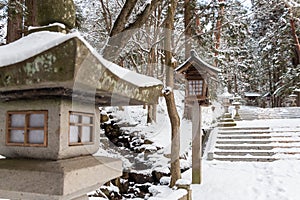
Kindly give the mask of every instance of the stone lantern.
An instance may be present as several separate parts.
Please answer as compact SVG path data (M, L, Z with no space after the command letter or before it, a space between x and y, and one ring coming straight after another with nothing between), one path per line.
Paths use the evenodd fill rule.
M223 117L227 118L231 118L232 117L230 113L229 112L229 106L231 105L230 103L230 99L234 98L233 97L233 95L229 93L227 88L224 88L224 92L220 95L219 96L221 99L224 109L224 113Z
M241 101L240 103L241 97L239 95L235 95L235 97L234 97L232 105L235 107L235 111L236 111L235 113L234 120L241 120L241 118L239 114L239 108L240 110Z
M229 93L227 88L224 88L224 92L221 95L217 96L221 99L224 109L224 113L220 121L219 126L226 127L236 126L236 124L233 119L231 113L229 111L229 106L231 105L230 101L233 97L233 95Z
M157 103L163 84L157 79L132 72L106 60L93 49L87 43L78 33L67 34L45 31L33 33L14 42L0 47L0 154L6 158L0 160L0 198L16 199L51 200L72 200L87 199L87 193L97 189L106 182L122 175L122 160L98 156L94 156L100 146L100 116L99 107L153 104Z
M299 95L297 95L293 93L294 94L289 95L289 97L291 100L291 105L292 107L296 107L297 105L296 101L298 96Z

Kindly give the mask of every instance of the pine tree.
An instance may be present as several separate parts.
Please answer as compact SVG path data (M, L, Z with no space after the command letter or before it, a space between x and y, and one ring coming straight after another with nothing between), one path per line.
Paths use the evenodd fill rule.
M265 94L269 94L271 99L271 106L281 106L284 100L290 91L289 87L284 79L285 75L293 66L293 61L295 58L295 48L293 38L291 34L290 17L289 11L283 1L274 0L270 1L256 1L256 0L252 2L253 4L253 14L252 34L254 42L256 45L255 56L257 65L256 67L257 71L256 76L261 78L259 89Z
M235 0L219 1L215 0L208 4L206 2L203 4L199 4L198 18L199 22L198 23L199 26L197 32L198 33L197 40L198 38L201 53L201 57L214 58L209 61L216 64L222 69L221 81L224 86L228 87L229 91L235 93L241 93L247 89L247 74L252 63L252 57L249 51L249 45L251 38L249 32L249 14L246 8L239 1Z

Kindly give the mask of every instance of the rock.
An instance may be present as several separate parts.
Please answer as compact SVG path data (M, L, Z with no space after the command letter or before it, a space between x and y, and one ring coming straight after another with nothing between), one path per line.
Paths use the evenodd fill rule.
M111 200L121 200L122 198L122 196L117 192L110 189L110 187L104 186L103 185L100 189L105 195L107 197Z
M108 121L109 120L109 116L105 114L101 114L100 117L100 122L103 123Z
M154 182L153 178L151 174L149 175L140 173L130 172L129 175L129 181L131 182L135 182L137 184L144 184L148 182L148 183L152 183Z
M143 153L145 151L145 147L137 146L138 147L134 147L133 149L135 153Z
M126 179L120 179L120 184L118 188L119 188L121 194L124 194L128 192L129 188L129 181Z
M171 178L166 176L162 177L160 180L160 184L163 185L169 185L170 183Z
M164 169L164 170L157 169L153 171L152 170L152 175L155 182L156 183L160 183L160 181L162 177L166 177L170 176L170 171L167 167L168 170Z
M144 198L147 194L147 196L151 195L149 193L149 189L152 185L148 183L144 184L136 184L135 187L137 189L138 193L135 195L140 198Z
M153 142L151 140L147 139L145 139L144 142L144 144L153 144Z
M123 170L123 174L121 178L124 179L129 179L129 173L124 171Z

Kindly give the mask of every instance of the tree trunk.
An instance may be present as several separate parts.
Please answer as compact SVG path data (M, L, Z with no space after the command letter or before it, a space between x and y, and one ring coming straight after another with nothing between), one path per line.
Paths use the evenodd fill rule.
M181 178L180 165L179 159L180 147L180 120L177 111L173 92L169 89L166 89L164 93L164 98L165 96L169 116L171 123L172 130L171 153L171 180L170 187L174 186L177 180ZM177 4L177 0L170 0L167 15L165 22L165 37L164 41L165 59L165 64L167 68L166 71L166 84L167 88L169 87L174 88L174 63L172 63L172 32L174 28L174 20L175 12Z
M215 56L219 55L218 54L218 50L220 46L221 36L222 23L222 19L224 12L224 5L221 4L226 1L224 0L219 0L219 2L220 8L218 12L218 16L216 26L215 39L216 37L215 49L216 53L215 51ZM218 65L217 61L215 61L216 66Z
M291 26L291 33L293 37L294 41L296 56L296 62L294 63L296 67L300 62L300 45L298 37L296 32L295 21L293 17L291 16L290 22Z
M297 35L296 30L295 20L291 4L287 1L285 1L285 5L286 7L289 11L290 17L291 33L294 40L295 50L295 55L296 53L295 59L293 64L296 66L299 64L300 64L300 46L299 39Z
M6 42L7 44L19 39L22 37L23 29L23 10L22 5L23 5L21 0L9 0L8 7L8 15L7 34L7 38Z
M172 37L172 33L174 29L174 20L177 3L177 0L170 0L170 2L168 8L167 16L165 22L165 38L164 43L165 57L166 73L166 86L168 86L172 88L174 87L174 67L176 67L172 61L172 43L173 39Z
M185 0L184 3L184 15L185 33L185 59L188 59L190 55L190 52L192 47L191 43L192 29L192 20L194 12L194 0Z
M180 153L180 119L177 111L174 97L174 93L171 90L165 89L164 95L166 102L168 113L170 120L172 129L171 154L171 178L170 187L176 186L175 185L176 181L181 178L180 163L179 157Z
M26 11L27 11L26 14L25 26L27 27L30 26L38 26L37 19L37 5L35 0L27 0L25 1Z

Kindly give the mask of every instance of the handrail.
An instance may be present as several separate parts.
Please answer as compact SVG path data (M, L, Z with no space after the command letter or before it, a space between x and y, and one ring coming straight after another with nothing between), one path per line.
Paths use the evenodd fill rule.
M209 138L207 142L206 149L205 147L203 158L209 160L213 160L213 155L215 148L216 141L217 139L218 131L218 127L215 127L211 132Z

